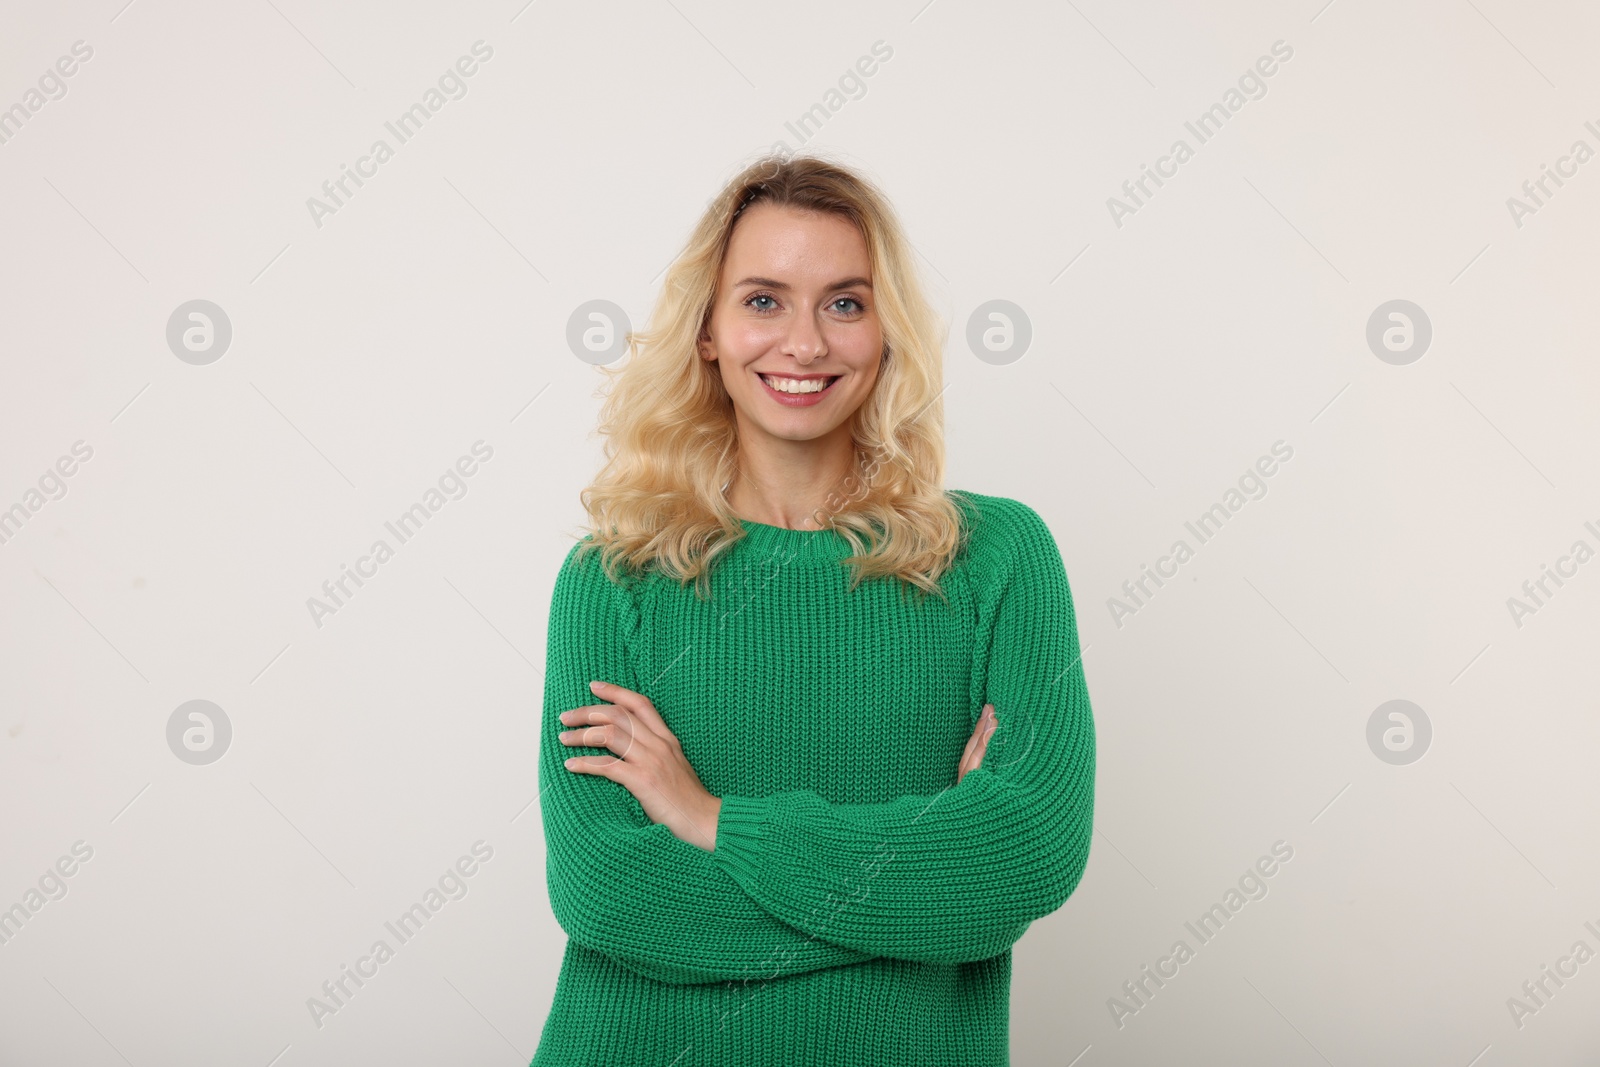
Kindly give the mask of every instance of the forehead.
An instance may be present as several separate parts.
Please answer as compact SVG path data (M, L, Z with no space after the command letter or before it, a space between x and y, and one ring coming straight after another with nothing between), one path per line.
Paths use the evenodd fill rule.
M745 210L736 223L730 239L722 273L725 281L756 273L771 276L782 272L802 278L811 275L834 277L842 270L870 277L870 260L865 238L853 222L844 216L758 202Z

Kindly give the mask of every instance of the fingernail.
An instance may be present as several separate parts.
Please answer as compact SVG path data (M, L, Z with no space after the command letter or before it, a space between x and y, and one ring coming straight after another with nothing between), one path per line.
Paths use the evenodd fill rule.
M591 690L596 690L603 684L599 681L592 681L588 684Z
M570 770L573 766L576 758L570 758L565 760L564 761L564 767Z

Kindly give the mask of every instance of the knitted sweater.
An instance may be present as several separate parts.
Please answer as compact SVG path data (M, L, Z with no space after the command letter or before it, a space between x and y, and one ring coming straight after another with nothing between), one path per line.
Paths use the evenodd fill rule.
M1071 594L1058 545L1038 513L1014 499L951 491L969 521L970 541L940 582L949 603L930 595L918 604L896 578L871 578L850 593L849 542L831 530L799 531L742 520L745 536L712 566L710 600L657 573L608 581L596 550L578 563L574 545L555 580L549 626L539 771L550 905L568 940L534 1067L910 1067L1007 1065L1011 948L1033 921L1060 908L1081 879L1091 845L1095 744ZM675 837L616 782L567 770L563 759L608 751L560 743L560 712L603 702L588 689L591 679L613 683L649 696L706 788L722 802L713 852ZM982 765L956 783L958 763L985 703L994 703L999 721Z

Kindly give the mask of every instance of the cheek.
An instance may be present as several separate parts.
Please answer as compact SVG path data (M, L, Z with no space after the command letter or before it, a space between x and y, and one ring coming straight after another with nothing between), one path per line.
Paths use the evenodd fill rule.
M730 353L741 355L756 356L771 347L775 340L781 337L781 332L771 324L755 321L741 321L724 328L721 338L722 347Z
M881 334L874 330L856 330L843 333L831 340L830 349L851 367L861 374L872 374L881 364L883 341Z

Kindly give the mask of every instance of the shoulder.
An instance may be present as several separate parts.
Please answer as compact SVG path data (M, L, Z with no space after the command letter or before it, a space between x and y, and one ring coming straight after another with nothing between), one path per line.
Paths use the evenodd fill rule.
M968 531L964 554L982 584L1002 588L1017 582L1031 582L1047 575L1064 574L1065 566L1057 539L1047 523L1033 507L1016 499L961 490L949 490L950 494L967 517Z
M1072 605L1072 594L1058 540L1042 516L1031 506L1016 499L953 489L950 494L973 520L966 549L980 613L997 612L1007 603L1026 605L1025 611L1044 610L1043 604Z
M999 549L1003 555L1010 555L1018 546L1031 545L1037 547L1041 539L1054 547L1054 537L1045 521L1034 508L1023 502L1012 498L983 494L968 490L952 490L947 492L966 515L974 547L990 551Z
M633 599L638 578L629 575L625 567L619 566L614 577L604 564L602 546L590 532L581 537L568 549L557 573L555 581L556 592L567 596L625 604Z
M592 531L581 535L567 550L560 568L560 573L579 572L586 575L595 574L605 576L611 574L611 568L604 566L605 543L599 540ZM613 581L618 584L626 584L629 574L627 568L619 564Z
M557 573L557 580L572 580L579 573L588 574L592 568L597 568L599 561L599 547L585 547L593 544L594 539L592 533L583 536L568 547Z

